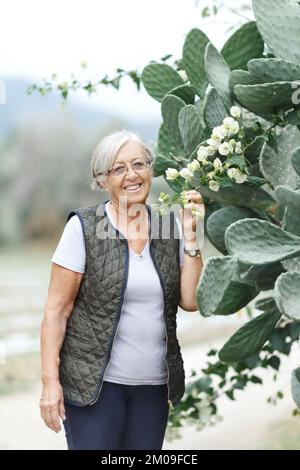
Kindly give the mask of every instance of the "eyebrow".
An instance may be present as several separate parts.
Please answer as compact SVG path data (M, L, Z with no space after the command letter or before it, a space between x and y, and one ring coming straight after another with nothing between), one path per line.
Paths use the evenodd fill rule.
M141 158L147 159L147 157L135 157L129 161L131 162L137 159L143 159ZM113 165L113 166L117 164L126 164L126 162L121 162L123 161L119 162L121 161L116 161ZM127 163L129 163L128 161Z

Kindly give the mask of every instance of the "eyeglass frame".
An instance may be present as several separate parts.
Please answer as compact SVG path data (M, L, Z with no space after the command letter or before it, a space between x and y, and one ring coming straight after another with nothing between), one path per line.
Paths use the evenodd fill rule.
M136 174L136 170L133 169L132 164L132 163L136 161L137 160L133 160L125 164L120 162L120 165L124 165L125 168L126 166L126 172L124 173L125 175L128 171L128 166L129 164L131 168ZM147 166L141 170L139 171L144 171L144 169L149 169L151 168L153 164L153 160L150 160L148 159L142 163L147 163ZM102 173L99 173L95 176L96 180L99 176L109 176L113 169L113 166L111 169L107 171ZM114 176L123 176L123 172L121 175L111 175Z

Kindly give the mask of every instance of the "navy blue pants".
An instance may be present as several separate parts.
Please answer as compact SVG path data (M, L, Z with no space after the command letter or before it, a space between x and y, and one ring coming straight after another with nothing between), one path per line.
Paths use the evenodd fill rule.
M168 398L167 384L159 385L125 385L104 381L98 401L92 405L80 407L65 403L66 419L63 423L69 450L161 450L168 419L169 406L167 402Z

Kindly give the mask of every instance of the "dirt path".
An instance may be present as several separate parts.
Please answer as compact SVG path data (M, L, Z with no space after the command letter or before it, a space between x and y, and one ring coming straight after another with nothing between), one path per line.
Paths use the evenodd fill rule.
M254 449L262 446L265 438L267 428L271 425L290 415L291 411L294 407L289 391L289 377L290 371L299 360L299 353L296 349L284 366L284 372L281 376L278 384L274 384L270 376L266 375L266 383L264 387L254 385L248 387L246 391L240 392L236 403L224 398L221 410L224 420L216 426L197 432L192 426L183 431L183 439L175 441L171 443L165 442L164 449ZM40 385L38 384L30 391L1 397L0 408L1 423L0 428L0 449L66 449L64 430L57 434L47 428L41 420L38 407L40 392ZM183 349L183 355L188 377L190 368L199 368L204 364L205 356L208 346L204 347L191 347ZM266 397L281 387L286 382L285 398L275 407L266 403Z

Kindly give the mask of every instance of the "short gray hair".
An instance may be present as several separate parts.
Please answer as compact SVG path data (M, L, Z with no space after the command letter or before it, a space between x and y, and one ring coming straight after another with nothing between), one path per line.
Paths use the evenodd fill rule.
M100 190L99 177L97 178L98 174L108 172L117 159L117 155L121 147L127 142L132 141L139 143L141 147L146 153L148 158L151 163L154 161L154 153L150 144L145 143L138 135L132 132L123 129L119 131L114 131L102 138L95 150L92 156L91 163L91 167L92 181L90 185L90 190Z

